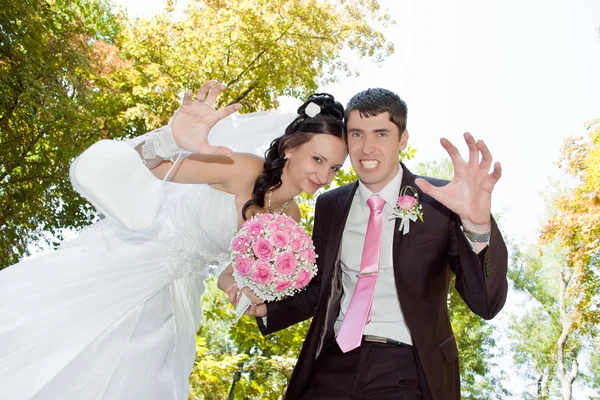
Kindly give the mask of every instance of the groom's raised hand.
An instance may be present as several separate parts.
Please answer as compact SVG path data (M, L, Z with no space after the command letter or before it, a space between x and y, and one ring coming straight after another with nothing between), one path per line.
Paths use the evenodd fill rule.
M441 187L435 187L423 179L419 178L415 182L420 189L447 207L459 216L465 228L470 231L478 233L488 232L491 228L491 195L495 185L501 177L501 165L497 161L494 165L493 171L489 173L492 162L492 156L486 144L481 140L476 141L470 133L465 133L464 137L469 149L469 158L467 162L462 159L458 150L451 142L443 137L440 142L449 155L454 167L454 175L452 180L448 185Z

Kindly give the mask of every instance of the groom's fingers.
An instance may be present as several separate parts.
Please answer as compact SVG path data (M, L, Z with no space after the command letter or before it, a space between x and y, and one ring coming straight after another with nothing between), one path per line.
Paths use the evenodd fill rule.
M265 304L260 304L258 305L252 305L247 309L246 314L252 317L263 317L267 315L267 308Z
M494 165L494 169L491 174L490 173L492 183L495 185L501 177L502 173L501 163L497 162Z
M246 287L244 289L243 287L243 292L251 301L253 305L260 304L264 303L263 302L252 290Z
M486 171L486 172L489 171L492 161L492 156L487 146L483 141L484 140L479 140L477 143L477 149L481 152L482 156L480 167Z
M477 143L473 137L470 133L466 132L464 135L465 142L467 143L469 150L469 163L477 165L479 161L479 151L477 145Z
M448 140L444 138L443 137L440 141L441 144L450 156L452 162L455 166L461 162L463 162L463 161L457 148Z
M420 188L423 193L430 195L434 198L433 193L434 192L436 188L428 182L425 180L421 178L417 178L415 181L416 185Z

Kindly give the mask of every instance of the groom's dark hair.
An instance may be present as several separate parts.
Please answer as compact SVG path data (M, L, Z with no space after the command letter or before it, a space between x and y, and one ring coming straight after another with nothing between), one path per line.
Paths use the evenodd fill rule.
M395 93L386 89L380 88L369 88L353 96L349 101L346 107L345 114L346 129L349 114L354 110L358 110L361 117L370 117L378 115L384 112L388 112L390 117L390 121L398 127L400 136L406 130L407 112L407 107L405 102Z

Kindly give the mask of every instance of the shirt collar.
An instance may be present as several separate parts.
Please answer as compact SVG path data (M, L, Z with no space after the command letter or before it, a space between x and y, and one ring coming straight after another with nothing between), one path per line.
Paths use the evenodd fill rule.
M400 166L396 176L377 194L383 198L391 207L395 207L396 205L401 185L403 172L403 168ZM374 194L359 180L358 192L361 204L365 205L369 197Z

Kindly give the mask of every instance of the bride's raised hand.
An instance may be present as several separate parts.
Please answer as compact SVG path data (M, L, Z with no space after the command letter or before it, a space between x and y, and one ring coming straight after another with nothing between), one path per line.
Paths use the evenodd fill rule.
M210 145L208 141L208 135L211 129L217 122L242 108L240 104L233 104L217 110L215 110L214 103L219 94L227 87L223 84L212 80L202 85L196 95L195 100L193 100L191 91L186 92L184 96L183 104L177 111L171 122L171 131L176 144L181 148L190 152L208 155L219 155L228 156L232 155L232 150L226 147Z

